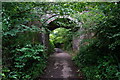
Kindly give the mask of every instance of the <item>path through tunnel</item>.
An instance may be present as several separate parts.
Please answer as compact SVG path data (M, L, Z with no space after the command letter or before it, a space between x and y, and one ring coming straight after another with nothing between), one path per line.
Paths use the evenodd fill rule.
M48 49L52 46L49 45L54 44L55 47L60 48L66 49L69 48L73 49L77 49L78 47L77 48L75 44L74 46L74 38L73 33L74 35L76 31L77 32L80 28L80 23L73 19L73 18L66 16L62 16L64 17L60 17L53 19L47 20L47 25L48 23L47 28L48 29L46 34L45 34L47 37L45 41L46 41L45 44L47 45L45 45Z
M0 68L2 72L0 72L0 79L5 80L58 80L61 78L68 78L59 80L82 80L80 77L86 78L84 80L120 80L120 26L119 28L120 15L119 13L120 9L119 7L120 5L118 1L110 3L110 2L103 3L73 2L29 2L22 3L14 2L2 2L2 8L1 12L2 17L1 24L2 28L0 28L2 30L1 35L0 41L2 41L0 45L2 55L0 56L2 60L0 60ZM43 79L45 78L58 78L56 79ZM80 73L83 72L83 77ZM34 79L38 77L41 78ZM77 75L79 74L82 76Z
M47 68L45 69L45 73L37 79L42 80L44 80L46 78L54 78L58 79L58 80L62 78L69 79L81 80L83 79L82 75L78 75L80 76L77 75L81 73L78 73L78 69L77 68L72 60L72 56L68 53L65 51L63 50L70 50L74 47L71 46L73 46L72 41L73 43L73 35L75 31L77 31L78 28L75 28L76 23L73 21L67 18L60 18L50 22L48 26L49 31L48 29L47 36L48 36L47 40L49 44L48 43L48 48L52 49L54 49L50 47L54 47L55 52L53 52L50 56L48 60Z

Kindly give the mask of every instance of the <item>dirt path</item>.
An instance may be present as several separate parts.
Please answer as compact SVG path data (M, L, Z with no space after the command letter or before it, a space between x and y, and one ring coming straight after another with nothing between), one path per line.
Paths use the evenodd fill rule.
M61 53L55 53L49 57L51 58L47 59L49 60L48 63L48 65L45 71L45 74L40 77L39 80L46 80L44 79L52 80L50 79L55 80L53 79L57 80L59 79L72 80L83 80L81 76L78 77L77 69L72 60L71 61L71 56L67 53L63 52Z

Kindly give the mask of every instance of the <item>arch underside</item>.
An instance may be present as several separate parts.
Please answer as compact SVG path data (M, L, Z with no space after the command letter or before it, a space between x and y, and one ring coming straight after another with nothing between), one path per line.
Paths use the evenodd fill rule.
M57 24L56 22L60 20L60 19L57 19L49 23L48 28L48 29L52 31L53 30L57 28L58 28L62 27L68 29L72 29L73 26L69 26L65 25L67 26ZM64 18L61 18L62 21L63 19L64 24L66 20L66 22L69 21L69 19L65 19L64 21Z
M75 19L70 17L71 16L60 16L56 15L58 16L54 15L50 15L46 14L48 15L44 15L44 23L42 24L47 24L46 28L50 30L51 31L56 30L54 29L59 28L63 27L61 28L71 29L72 32L75 32L79 30L82 26L81 27L81 22L79 22ZM49 36L50 32L48 30L47 33L42 33L43 37L44 37L42 41L43 41L43 43L46 47L46 49L49 49L50 48L49 44L50 40L49 42L50 37ZM69 26L65 25L61 25L54 23L60 20L64 22L62 23L64 23L68 22L68 25L70 20L70 22L73 22L71 24L73 23L73 25L70 25ZM74 46L74 40L75 42L74 37L72 41L73 45L72 43L73 49L77 48Z
M44 20L46 20L45 24L47 24L48 25L47 28L52 31L53 30L57 28L59 28L62 27L67 29L73 29L73 31L75 31L79 29L81 24L80 22L79 23L77 19L75 19L69 16L69 15L60 16L55 14L46 14L46 15L44 15ZM70 26L67 26L67 25L66 26L63 26L63 25L59 25L55 23L55 21L63 20L63 23L65 23L71 21L72 23L69 23L69 24L73 24L73 23L78 25L78 27L72 25ZM74 27L76 27L75 29ZM74 28L74 29L73 28Z

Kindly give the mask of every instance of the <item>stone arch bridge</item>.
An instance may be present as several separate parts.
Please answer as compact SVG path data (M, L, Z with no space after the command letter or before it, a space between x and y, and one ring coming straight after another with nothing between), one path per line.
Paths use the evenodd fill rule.
M29 26L33 25L41 27L39 26L42 26L47 25L47 29L51 30L51 31L57 28L63 27L64 28L70 28L75 27L75 30L72 31L80 31L84 30L81 25L81 22L78 22L78 20L67 15L62 16L54 14L48 14L44 15L41 15L43 16L39 18L43 20L43 23L42 23L39 21L33 21L28 23L27 25ZM47 31L44 33L38 33L37 36L38 36L37 40L43 44L48 50L49 46L49 34L51 34ZM68 27L64 26L59 26L55 24L54 25L54 21L59 20L60 19L66 19L66 20L74 22L76 25L77 26L68 26L70 27L66 26ZM72 44L73 50L79 50L79 46L81 46L79 44L81 40L85 37L85 35L81 35L77 37L73 36L73 39ZM41 28L44 29L45 31L45 28Z

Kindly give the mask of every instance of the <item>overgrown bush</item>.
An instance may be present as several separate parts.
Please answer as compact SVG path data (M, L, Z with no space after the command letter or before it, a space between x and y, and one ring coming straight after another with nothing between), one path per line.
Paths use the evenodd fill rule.
M41 74L43 73L43 69L44 69L46 65L47 53L44 47L39 43L42 43L39 38L38 36L41 32L42 31L40 26L33 24L29 25L29 23L37 20L42 20L34 13L35 9L34 9L37 5L37 3L32 2L28 3L14 2L16 3L8 2L3 2L2 5L2 59L3 57L2 61L3 73L0 73L3 77L2 79L5 80L31 80L37 77Z
M91 44L85 46L80 49L80 53L75 57L74 58L76 64L80 69L82 71L86 78L85 80L118 80L120 77L119 77L120 75L118 63L113 55L109 53L107 56L105 53L103 55L104 50L103 52L102 49L101 49L94 44L91 43Z
M45 67L46 67L46 63L47 55L44 50L45 50L43 46L39 44L34 45L30 44L27 44L26 46L19 48L17 48L11 51L14 55L12 58L13 59L13 63L12 63L11 67L10 67L6 69L7 68L3 66L3 74L4 72L3 80L13 79L18 80L18 79L21 80L26 80L30 79L31 80L37 77L41 74L42 74Z
M96 10L93 7L94 11L100 10L104 15L100 17L98 18L100 19L93 20L95 24L96 22L97 24L92 25L92 21L91 21L91 25L93 26L87 25L87 21L83 26L83 28L86 28L89 32L91 30L94 34L95 35L85 41L89 44L85 45L85 44L81 47L79 52L77 56L75 57L74 58L75 62L79 67L85 76L85 80L120 80L120 59L119 61L120 56L119 51L120 53L120 20L119 8L118 8L120 5L119 3L114 3L108 4L110 3L105 3L103 4L97 5ZM88 19L87 16L84 16L85 21L86 20ZM102 7L100 6L102 5ZM92 18L94 19L96 18ZM106 7L107 6L109 7ZM84 26L85 24L85 27ZM85 32L84 33L85 35ZM84 44L84 41L83 42Z

